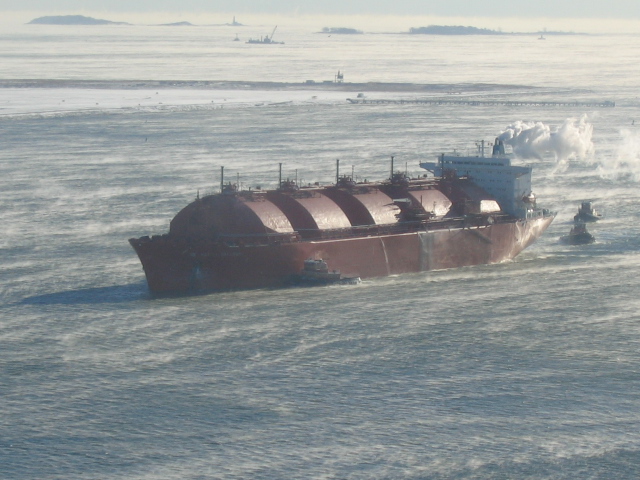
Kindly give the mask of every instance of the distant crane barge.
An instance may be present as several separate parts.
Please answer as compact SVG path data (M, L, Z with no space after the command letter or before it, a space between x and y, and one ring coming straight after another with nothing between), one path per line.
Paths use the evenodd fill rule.
M273 40L274 35L277 28L277 24L273 30L271 36L266 36L259 39L253 39L251 38L245 43L250 44L284 44L284 42L277 42Z

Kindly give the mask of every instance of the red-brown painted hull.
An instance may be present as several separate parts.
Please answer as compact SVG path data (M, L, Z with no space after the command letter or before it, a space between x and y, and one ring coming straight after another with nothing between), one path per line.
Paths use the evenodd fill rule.
M150 290L156 294L273 287L284 286L302 270L306 258L323 258L331 269L339 270L343 275L365 278L500 262L512 259L539 237L553 221L553 215L526 220L516 220L477 227L440 228L403 233L323 240L299 240L268 245L225 245L221 243L189 243L185 240L172 239L171 235L130 240L142 263Z

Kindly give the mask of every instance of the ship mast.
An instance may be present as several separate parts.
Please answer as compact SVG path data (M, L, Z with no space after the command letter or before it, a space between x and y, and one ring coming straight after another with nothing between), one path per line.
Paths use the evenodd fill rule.
M478 143L476 143L477 149L478 147L478 152L480 155L480 157L484 158L485 156L485 140L482 140Z

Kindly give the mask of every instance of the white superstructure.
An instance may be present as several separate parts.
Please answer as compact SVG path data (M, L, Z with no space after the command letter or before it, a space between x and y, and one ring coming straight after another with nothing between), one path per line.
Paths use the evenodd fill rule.
M529 218L540 215L535 206L535 198L531 190L531 178L532 168L527 166L512 166L510 156L505 154L503 143L496 139L490 158L484 155L485 141L479 142L477 156L439 155L437 162L424 162L419 165L439 177L454 174L459 177L467 177L495 198L504 212L520 218Z

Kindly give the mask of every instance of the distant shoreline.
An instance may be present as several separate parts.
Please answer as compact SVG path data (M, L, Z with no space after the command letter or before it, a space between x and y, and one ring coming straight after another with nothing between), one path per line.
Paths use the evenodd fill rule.
M29 24L42 25L59 25L63 26L86 25L130 25L125 22L118 22L79 15L64 15L62 16L45 16L36 18L27 23Z
M484 91L488 92L506 88L517 88L535 91L535 87L522 85L505 85L478 83L435 84L397 83L379 82L353 83L337 83L332 81L278 82L256 81L221 81L155 80L67 80L45 79L15 79L11 80L3 79L0 83L0 88L49 88L106 89L138 90L145 89L187 89L220 90L325 90L352 92L426 92L447 93L453 90L458 91L462 89L478 92Z
M541 35L541 39L545 35L553 36L576 35L588 35L584 33L553 31L515 32L508 32L471 26L453 25L431 25L419 27L412 27L406 32L393 32L393 34L424 35L449 36L475 36L479 35L486 36L506 36ZM89 17L81 15L63 15L61 16L47 16L35 18L26 24L36 25L81 26L112 25L133 25L129 23ZM361 34L366 33L357 29L342 27L324 27L320 33L329 34ZM150 26L193 27L204 26L214 26L212 25L197 25L187 21L172 22L159 25L146 25ZM245 26L236 21L234 16L233 22L216 26Z

